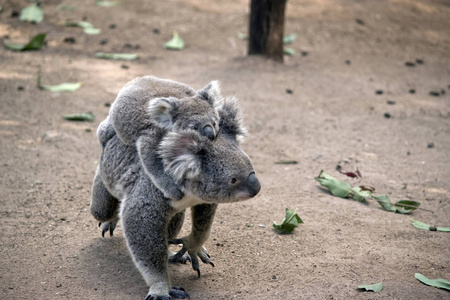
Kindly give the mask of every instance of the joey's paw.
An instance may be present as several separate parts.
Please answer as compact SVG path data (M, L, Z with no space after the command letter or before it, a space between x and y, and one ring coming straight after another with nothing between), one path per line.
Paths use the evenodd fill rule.
M184 193L175 186L174 186L164 191L164 196L167 198L178 201L179 200L180 200L184 197Z
M161 300L180 299L189 299L190 297L188 293L186 293L184 289L180 287L172 287L172 288L169 293L169 295L156 295L148 294L145 299L146 300Z
M109 231L110 233L111 238L112 236L117 224L117 221L113 221L111 222L105 222L103 223L102 232L102 236L105 237L105 233ZM99 226L100 227L102 223L100 221Z
M200 269L199 258L203 263L208 264L214 267L214 264L210 261L210 256L207 251L203 246L200 249L196 250L188 250L184 243L185 239L177 239L170 242L172 244L183 244L183 246L181 250L174 255L171 259L177 261L183 257L184 257L186 252L188 252L190 259L192 263L192 267L196 272L197 270L198 278L200 278L201 274Z

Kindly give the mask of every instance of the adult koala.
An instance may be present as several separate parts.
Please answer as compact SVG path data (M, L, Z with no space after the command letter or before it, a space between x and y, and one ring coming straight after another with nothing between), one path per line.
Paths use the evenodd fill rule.
M134 262L150 288L146 299L155 299L188 298L189 296L183 289L171 286L167 270L169 258L168 243L183 243L182 251L170 256L171 261L185 261L184 253L188 252L194 269L200 276L198 256L204 263L212 264L208 254L203 246L208 238L216 209L219 203L242 201L254 197L260 190L260 185L248 156L241 150L237 138L246 134L241 122L241 115L234 99L225 99L222 106L218 108L219 122L217 135L213 140L195 130L183 130L176 132L167 132L155 151L162 160L165 173L171 177L185 196L180 200L174 200L165 197L145 171L143 159L135 145L124 143L114 131L110 131L106 139L102 141L103 150L98 171L94 182L91 212L100 221L104 221L103 211L95 211L96 202L110 199L111 208L108 212L120 210L119 216L128 247ZM183 224L186 207L192 207L192 230L189 235L180 239L175 239Z

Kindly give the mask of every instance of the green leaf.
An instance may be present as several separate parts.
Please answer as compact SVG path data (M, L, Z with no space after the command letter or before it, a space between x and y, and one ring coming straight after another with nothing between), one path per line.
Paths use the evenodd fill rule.
M32 23L38 23L42 22L43 18L43 12L41 8L39 7L37 3L33 3L33 4L27 7L22 10L19 18L20 20Z
M358 289L365 289L367 291L379 292L383 290L383 285L381 281L380 283L364 285L358 285Z
M237 35L238 38L244 40L248 40L249 38L249 36L248 35L241 32L238 32Z
M296 52L294 49L290 48L283 48L283 53L289 56L293 56L297 53Z
M285 35L283 38L283 44L291 44L296 40L297 36L296 34L288 34L290 35Z
M367 190L362 190L361 187L355 187L351 189L352 198L357 201L362 202L366 202L366 200L370 198L371 194L371 191Z
M81 82L75 83L62 83L58 85L51 86L47 85L41 85L41 76L39 71L37 79L37 87L42 90L50 91L55 92L76 91L77 90L81 87L82 83Z
M182 38L180 37L179 36L177 32L174 32L173 35L172 39L171 39L166 43L164 45L165 48L171 50L182 50L185 46L185 44Z
M337 179L328 174L323 172L323 170L322 169L319 175L319 176L315 178L321 185L329 189L331 193L335 196L343 198L345 198L349 195L351 191L351 187L350 184L338 181Z
M5 43L4 45L6 49L14 51L25 51L36 50L40 50L45 41L46 33L42 33L36 35L30 40L28 44L24 45L25 44L11 43Z
M76 10L76 6L74 5L63 5L61 4L57 6L57 9L67 11L72 11Z
M433 231L450 232L450 228L440 227L435 227L421 222L416 220L412 219L412 225L417 228L420 229Z
M98 58L108 59L119 60L134 60L140 57L139 56L138 54L128 53L108 53L98 52L94 55Z
M97 28L93 27L95 26L89 22L85 21L74 22L69 20L68 19L65 23L66 26L74 26L82 28L85 33L89 35L97 35L101 33L101 30Z
M423 275L419 273L415 273L415 278L421 282L427 285L444 289L449 290L450 290L450 282L444 279L430 279Z
M110 7L121 5L122 3L118 1L107 1L97 0L95 3L97 6Z
M95 116L93 113L89 112L87 113L74 114L64 115L63 117L64 119L72 121L85 121L92 122L95 120Z
M292 211L287 208L286 207L286 212L285 217L279 225L275 222L274 221L272 225L278 232L283 233L290 233L297 227L299 223L303 223L303 222L299 216L293 211Z
M403 214L409 214L420 206L420 203L415 201L403 200L399 201L394 204L392 204L392 203L388 196L384 195L375 195L377 196L373 196L382 207L386 210Z

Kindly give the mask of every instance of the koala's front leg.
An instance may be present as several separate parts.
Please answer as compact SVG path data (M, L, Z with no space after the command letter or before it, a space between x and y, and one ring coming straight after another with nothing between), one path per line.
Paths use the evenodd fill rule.
M183 198L184 194L178 187L174 180L165 172L162 160L157 153L158 143L161 139L156 131L146 131L138 140L136 144L141 162L144 167L145 172L156 186L161 190L166 198L175 200L179 200Z
M121 212L121 221L128 248L135 264L149 287L149 291L145 299L148 300L153 299L168 300L172 298L189 298L189 295L182 289L178 287L171 287L168 272L168 243L167 228L169 221L173 214L173 210L166 201L152 201L150 198L155 196L154 189L148 189L145 184L139 188L139 191L127 196L123 201ZM162 199L162 194L158 193L158 198Z
M180 259L187 251L191 257L193 269L198 272L198 277L200 277L199 261L199 257L203 263L209 264L214 267L214 265L210 260L209 254L203 246L209 237L212 224L217 207L217 204L200 204L191 208L192 212L192 228L191 232L188 236L170 241L171 244L182 244L183 246L181 250L173 256L174 260Z

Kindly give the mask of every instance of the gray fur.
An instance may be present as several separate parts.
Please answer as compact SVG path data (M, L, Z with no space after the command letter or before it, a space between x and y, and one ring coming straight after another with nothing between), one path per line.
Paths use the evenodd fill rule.
M237 134L244 132L235 101L225 99L223 105L218 110L220 127L216 137L212 140L197 131L186 129L181 126L169 131L163 131L156 137L161 140L158 147L145 149L146 139L141 136L147 137L154 134L147 129L141 130L141 135L136 141L141 147L124 142L123 137L104 129L110 126L103 126L99 132L103 133L103 150L98 171L94 181L91 212L98 221L109 220L117 215L117 210L113 214L114 200L120 203L120 220L130 253L135 264L141 273L149 287L147 299L170 299L170 295L174 297L185 297L189 295L177 288L172 288L167 270L169 257L168 243L183 243L183 249L169 259L173 261L183 261L184 253L188 253L192 260L192 267L200 274L198 257L204 262L213 265L206 250L203 246L209 236L217 204L228 202L242 201L254 197L261 189L248 156L242 151L236 139ZM165 176L170 178L185 195L181 200L175 201L167 198L146 170L147 158L142 152L160 159ZM181 228L184 218L184 210L191 206L192 214L192 230L189 235L180 239L175 239ZM189 115L191 112L187 106L183 113ZM110 206L104 204L105 199L110 202ZM128 135L124 140L133 140Z

